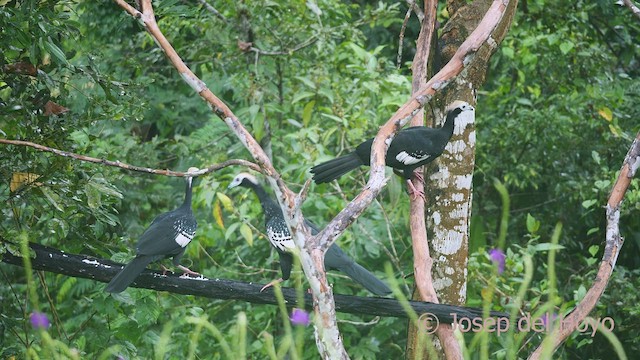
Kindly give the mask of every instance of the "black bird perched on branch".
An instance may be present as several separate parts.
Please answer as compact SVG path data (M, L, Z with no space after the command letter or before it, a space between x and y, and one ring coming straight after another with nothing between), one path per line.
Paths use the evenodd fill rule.
M172 257L174 265L181 269L185 274L200 275L181 265L180 261L187 246L196 234L197 222L191 210L193 176L187 176L184 202L179 208L162 214L156 217L140 238L136 247L137 254L135 258L120 271L106 286L105 291L112 293L118 293L124 291L137 277L149 263L166 258ZM188 168L188 173L197 172L199 168Z
M246 173L240 173L233 180L227 188L233 188L239 186L250 188L256 193L264 211L266 230L270 243L277 251L279 255L282 278L273 281L263 287L261 291L271 286L275 283L289 279L293 260L290 250L296 248L286 223L281 209L278 203L268 196L264 189L253 175ZM344 253L335 242L327 251L325 255L325 266L326 270L335 269L341 271L376 295L382 296L392 293L387 285ZM318 234L318 228L310 222L305 220L305 224L311 228L313 234Z
M396 171L401 172L413 194L417 193L413 185L409 180L415 169L432 161L442 154L453 133L455 122L463 116L474 111L474 107L463 101L455 101L447 109L446 121L442 127L437 129L421 126L412 127L399 131L392 141L386 154L385 163ZM339 178L346 173L363 165L370 165L372 138L358 145L353 152L312 167L313 179L317 184L326 183Z

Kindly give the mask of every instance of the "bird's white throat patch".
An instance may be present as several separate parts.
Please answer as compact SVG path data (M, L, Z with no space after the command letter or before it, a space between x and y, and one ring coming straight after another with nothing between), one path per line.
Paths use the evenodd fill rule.
M184 248L185 247L190 243L193 238L193 234L188 234L184 232L180 232L175 239L176 243L182 247Z

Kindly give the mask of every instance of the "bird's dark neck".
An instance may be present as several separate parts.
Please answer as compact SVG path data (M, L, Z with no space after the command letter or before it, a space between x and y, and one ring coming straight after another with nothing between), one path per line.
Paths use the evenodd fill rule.
M265 190L261 185L250 182L248 184L244 184L244 186L251 188L256 194L262 206L265 215L265 219L267 220L274 216L282 216L282 212L280 206L267 194Z
M189 209L191 208L192 196L192 186L193 178L189 177L186 181L185 199L181 207Z
M448 139L452 136L454 128L455 122L456 117L461 113L460 109L455 109L448 112L446 118L445 122L441 129L446 135Z

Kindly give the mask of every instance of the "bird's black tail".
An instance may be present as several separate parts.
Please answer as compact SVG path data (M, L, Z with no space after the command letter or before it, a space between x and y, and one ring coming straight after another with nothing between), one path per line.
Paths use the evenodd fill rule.
M106 287L104 291L111 293L119 293L125 290L137 277L146 267L149 263L153 261L153 257L149 256L139 256L135 258L120 271L109 283Z
M359 167L359 166L364 165L356 153L352 151L352 153L336 158L315 166L311 168L311 173L313 173L313 179L317 184L326 183L331 181L337 179L348 172Z
M373 274L360 265L354 262L352 262L342 268L338 269L343 272L347 275L352 279L360 284L373 294L380 296L384 296L390 294L392 291L385 283L380 280Z

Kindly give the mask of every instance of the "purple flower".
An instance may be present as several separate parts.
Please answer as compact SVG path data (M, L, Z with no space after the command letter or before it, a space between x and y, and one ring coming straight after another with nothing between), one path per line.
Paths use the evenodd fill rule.
M498 249L490 249L489 254L491 261L498 265L498 273L501 274L504 272L505 266L505 262L506 256L502 250Z
M290 317L290 321L295 325L299 325L308 326L310 323L310 314L305 311L301 309L295 308L294 308L292 312Z
M47 329L50 325L49 319L48 318L46 314L39 312L34 312L30 314L30 320L31 324L34 329Z
M544 325L545 328L548 328L550 324L551 323L555 321L558 317L558 315L554 313L548 314L550 313L546 313L543 317L542 315L542 321Z

